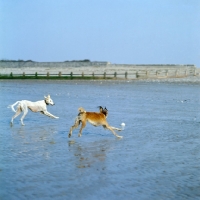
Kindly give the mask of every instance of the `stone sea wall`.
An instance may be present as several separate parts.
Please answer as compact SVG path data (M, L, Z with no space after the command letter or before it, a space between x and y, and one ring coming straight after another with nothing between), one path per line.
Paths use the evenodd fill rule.
M79 75L83 74L88 75L103 75L109 77L109 76L113 77L114 76L119 78L123 78L123 77L132 79L137 78L153 78L158 77L156 78L169 77L182 77L198 75L200 70L194 65L142 65L120 64L112 64L108 62L32 62L18 61L14 62L8 61L0 61L0 75L9 75L11 72L13 75L28 74L35 74L37 71L37 74L44 74L42 75L49 74L47 75L56 74L60 74L60 75L73 73Z

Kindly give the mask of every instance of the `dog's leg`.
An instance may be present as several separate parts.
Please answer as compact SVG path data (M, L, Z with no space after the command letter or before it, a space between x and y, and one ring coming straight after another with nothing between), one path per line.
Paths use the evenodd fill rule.
M47 111L41 111L41 113L49 117L57 119L58 118L60 117L57 117Z
M81 122L79 118L77 117L75 121L75 123L70 129L68 136L70 138L72 134L72 131L77 128L80 124L80 122Z
M21 118L21 124L24 126L25 125L23 121L28 112L28 108L26 107L24 107L23 110L24 113L22 117Z
M122 129L114 127L111 127L113 130L122 131Z
M86 126L86 121L82 121L82 123L78 136L79 137L83 136L82 135L82 131L85 126Z
M10 124L11 122L11 127L13 124L13 120L18 116L19 116L22 111L20 107L18 107L16 112L14 116L12 118Z
M123 136L119 136L119 135L115 133L111 126L110 127L107 123L106 125L103 125L103 127L111 131L115 136L119 138L123 138Z

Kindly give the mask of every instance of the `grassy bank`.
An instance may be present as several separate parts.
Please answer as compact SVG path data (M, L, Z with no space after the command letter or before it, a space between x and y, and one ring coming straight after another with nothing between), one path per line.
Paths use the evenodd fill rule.
M0 79L35 79L52 80L69 80L78 79L85 80L102 79L116 79L116 78L95 76L47 76L37 75L31 76L15 75L0 75Z

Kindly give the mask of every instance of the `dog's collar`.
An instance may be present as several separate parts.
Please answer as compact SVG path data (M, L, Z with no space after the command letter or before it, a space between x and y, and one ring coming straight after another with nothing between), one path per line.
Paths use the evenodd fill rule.
M50 104L45 101L47 100L44 100L47 106L48 105Z

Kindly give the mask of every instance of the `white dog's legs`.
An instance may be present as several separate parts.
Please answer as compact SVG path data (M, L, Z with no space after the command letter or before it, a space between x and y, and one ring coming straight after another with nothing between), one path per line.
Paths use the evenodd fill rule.
M41 113L49 117L57 119L58 118L60 118L53 115L47 111L41 111Z
M24 119L28 112L28 111L27 107L25 110L24 108L24 113L20 120L21 120L21 123L24 127L25 123L24 125L23 120Z
M13 125L13 121L16 117L20 115L22 111L20 110L22 109L18 108L15 114L12 118L11 121L11 125Z

